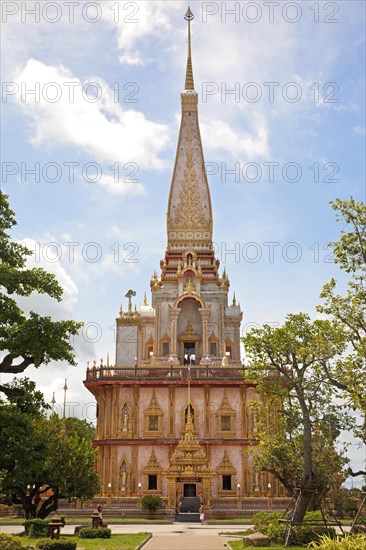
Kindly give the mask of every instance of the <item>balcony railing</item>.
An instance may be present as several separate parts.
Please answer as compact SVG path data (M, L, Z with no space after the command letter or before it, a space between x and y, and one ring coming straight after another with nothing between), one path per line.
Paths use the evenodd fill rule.
M164 380L168 381L172 379L176 381L184 381L189 379L194 380L204 380L208 379L213 380L244 380L243 366L227 367L218 367L204 366L192 367L182 366L160 367L100 367L96 367L88 368L86 374L86 381L90 381L101 380L106 381L111 379L128 380Z

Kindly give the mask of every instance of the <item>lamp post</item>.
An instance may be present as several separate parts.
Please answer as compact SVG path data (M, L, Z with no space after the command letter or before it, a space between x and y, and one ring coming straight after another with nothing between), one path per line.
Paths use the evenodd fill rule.
M237 504L237 508L241 508L241 486L239 482L238 482L236 486L236 492Z
M67 379L65 379L65 383L63 388L64 392L64 396L63 411L63 418L67 417L66 416L66 395L68 388L67 383Z
M140 481L137 486L138 486L138 487L137 495L140 499L142 495L142 485Z
M271 496L272 498L271 491L271 483L268 483L267 487L268 491L267 493L268 499L268 508L272 508L272 501Z
M110 481L107 486L108 488L108 507L111 507L112 503L111 504L112 490L111 492L112 485Z

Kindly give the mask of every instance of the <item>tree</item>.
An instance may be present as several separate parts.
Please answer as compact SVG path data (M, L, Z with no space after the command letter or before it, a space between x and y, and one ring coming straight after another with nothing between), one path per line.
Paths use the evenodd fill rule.
M335 410L332 406L333 387L326 383L323 369L332 363L344 349L344 340L342 332L335 324L324 320L311 321L307 313L289 314L283 326L275 328L265 325L259 329L253 329L242 339L249 362L247 377L257 383L257 390L263 403L275 410L279 408L279 430L267 430L267 440L263 439L262 450L267 444L267 468L292 492L294 485L301 488L299 500L294 517L294 522L301 523L315 490L324 490L324 474L315 460L316 450L316 430L319 431L319 426L324 426L323 419ZM335 451L330 446L329 451Z
M335 263L339 265L342 270L350 275L345 296L336 293L337 282L334 278L324 286L321 295L325 303L317 308L321 312L326 314L342 327L348 346L347 351L336 362L326 366L325 370L329 380L340 391L352 409L360 412L363 416L363 422L361 426L357 426L355 432L366 444L366 393L365 389L366 371L366 204L362 202L356 202L352 197L348 200L335 199L331 204L336 213L337 221L342 223L341 237L336 241L329 244L333 252ZM366 471L357 473L366 475Z
M92 447L89 424L82 420L77 419L67 422L55 415L48 419L38 392L32 390L32 384L26 378L24 383L17 381L17 385L25 392L22 401L11 404L0 403L0 470L5 472L2 482L2 489L10 501L22 503L27 518L44 518L57 509L60 496L67 498L91 498L100 490L99 477L94 467L96 454ZM40 406L36 411L36 402ZM87 437L78 435L87 433ZM28 404L24 411L24 403Z
M54 321L48 316L42 316L32 311L27 317L17 304L16 296L28 297L34 292L46 294L60 302L63 291L53 275L41 268L28 269L26 265L27 257L33 253L20 243L11 242L8 232L16 223L14 212L10 209L7 196L0 190L0 351L5 352L0 364L0 372L17 374L22 372L31 365L38 367L42 364L47 364L51 361L64 360L75 366L75 360L73 350L70 340L70 335L76 335L82 324L71 320ZM9 395L9 389L0 385L0 390Z

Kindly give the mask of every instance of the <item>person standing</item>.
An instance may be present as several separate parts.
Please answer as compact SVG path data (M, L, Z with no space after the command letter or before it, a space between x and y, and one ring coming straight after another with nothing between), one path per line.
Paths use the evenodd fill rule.
M203 525L204 521L204 508L203 504L201 504L199 510L201 524Z

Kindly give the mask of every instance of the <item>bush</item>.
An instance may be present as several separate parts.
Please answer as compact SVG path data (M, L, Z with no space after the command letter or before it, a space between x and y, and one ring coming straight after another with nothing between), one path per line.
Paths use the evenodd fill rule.
M165 506L164 500L158 495L145 495L141 500L141 507L143 510L147 510L152 513L154 513L157 509L162 508Z
M286 529L286 523L277 521L284 515L277 512L260 512L253 517L253 522L257 530L269 537L271 544L279 544L284 542ZM333 528L322 525L313 526L309 525L304 525L300 526L292 526L289 543L293 545L307 545L312 541L317 540L323 535L328 535L331 539L335 537L335 531ZM322 517L320 512L311 512L306 514L304 521L314 522L319 521Z
M319 541L314 541L310 544L310 548L318 550L366 550L366 539L364 535L347 535L344 537L336 537L336 539L333 539L327 536L322 536Z
M261 531L267 525L273 523L277 523L278 519L282 518L283 514L280 512L258 512L260 513L256 513L253 517L253 523L256 529L256 530Z
M9 534L4 533L0 533L0 546L1 550L24 550L22 544L22 542L20 538Z
M101 538L106 539L111 537L111 529L107 528L100 527L96 528L84 528L80 529L78 537L82 538L90 539Z
M33 519L31 520L27 520L21 524L25 527L25 531L28 536L32 538L35 538L47 536L48 532L48 528L49 520L45 519Z
M76 550L77 543L76 542L72 542L65 539L54 540L46 539L48 540L38 541L37 546L38 550Z

